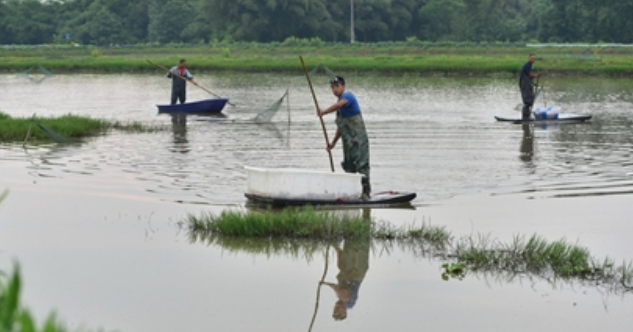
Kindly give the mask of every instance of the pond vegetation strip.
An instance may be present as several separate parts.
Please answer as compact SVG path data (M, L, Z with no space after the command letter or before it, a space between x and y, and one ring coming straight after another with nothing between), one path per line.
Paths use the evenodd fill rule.
M27 49L13 50L0 50L3 61L0 65L0 71L9 72L43 66L55 73L91 72L118 73L122 70L130 72L151 72L155 68L143 59L148 54L155 54L149 60L165 65L176 62L183 56L197 72L212 71L263 72L276 71L296 72L301 68L295 58L300 54L311 54L306 64L311 68L323 63L335 71L436 74L440 73L454 75L509 73L514 74L518 72L529 53L536 52L532 47L475 46L439 46L396 44L381 45L377 44L303 46L276 46L251 43L203 46L140 48L102 48L97 50L90 48L31 50ZM537 67L546 68L548 73L555 73L559 75L571 75L584 74L616 76L633 74L633 62L630 48L579 47L565 48L551 46L537 49L538 62Z
M25 140L28 136L29 141L52 141L61 143L74 142L79 142L79 139L101 135L112 129L130 132L153 132L166 129L166 126L148 125L138 122L112 122L105 120L88 117L69 114L57 117L41 117L35 116L27 118L16 118L0 111L0 142L16 142Z
M263 252L272 253L289 250L297 255L303 239L324 242L365 239L378 243L394 243L405 246L422 255L441 259L445 264L446 272L459 272L486 273L491 271L499 273L534 275L547 279L554 278L574 278L598 284L609 285L620 293L633 291L633 266L629 261L617 266L612 259L599 260L591 256L587 248L570 243L563 239L551 242L537 235L529 237L515 236L510 244L503 243L486 235L473 235L462 237L455 237L443 227L431 225L424 222L420 225L395 226L390 223L307 207L303 208L290 208L279 211L245 211L227 210L218 215L208 213L198 216L189 215L183 224L188 225L191 242L202 241L237 250L245 243L252 244L245 251L256 253ZM312 242L307 253L313 253L321 247Z

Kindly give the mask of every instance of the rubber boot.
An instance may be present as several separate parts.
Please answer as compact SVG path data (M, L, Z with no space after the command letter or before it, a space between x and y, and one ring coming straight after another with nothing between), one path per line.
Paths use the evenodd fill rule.
M369 200L371 197L371 186L368 180L364 178L362 180L362 194L361 199L365 200Z
M522 111L522 120L529 120L531 117L531 105L524 105Z

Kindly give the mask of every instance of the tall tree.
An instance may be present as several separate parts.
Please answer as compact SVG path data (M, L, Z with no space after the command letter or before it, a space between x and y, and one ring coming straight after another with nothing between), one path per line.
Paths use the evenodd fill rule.
M155 41L162 43L177 42L182 42L181 35L184 29L194 21L195 17L195 10L186 2L182 0L152 0L149 5L148 12L149 19L148 30L148 40Z

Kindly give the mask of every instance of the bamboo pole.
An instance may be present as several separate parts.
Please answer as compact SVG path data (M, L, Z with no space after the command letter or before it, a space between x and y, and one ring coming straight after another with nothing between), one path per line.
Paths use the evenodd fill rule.
M34 113L32 117L31 122L29 124L27 132L25 139L23 143L23 148L25 147L30 137L31 133L32 126L35 116L36 113Z
M319 112L319 105L313 87L306 65L302 56L300 56L300 59L311 91L312 95L316 108L317 114L320 120L321 125L327 146L329 147L330 143L329 140L324 121L322 117ZM331 151L328 150L329 159L332 172L335 172L333 160Z

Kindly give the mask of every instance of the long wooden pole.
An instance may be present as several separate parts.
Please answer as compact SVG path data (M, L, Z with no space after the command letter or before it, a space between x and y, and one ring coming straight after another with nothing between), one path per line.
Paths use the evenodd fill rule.
M323 132L327 146L329 147L330 143L325 125L324 121L322 117L319 113L319 106L308 71L302 56L300 56L300 59L311 91L313 99L315 104L318 117L319 117ZM329 159L332 172L335 172L333 160L331 151L328 150Z
M23 144L23 147L25 147L31 135L31 132L32 126L36 113L34 113L28 127L27 133Z
M323 283L327 274L328 269L329 253L329 244L326 249L325 258L325 265L324 272L318 286L317 291L315 306L315 307L309 328L308 332L311 332L318 312L320 301L320 296L321 286Z
M172 72L167 68L158 64L155 63L149 60L147 60L147 62L181 79L186 81L190 80L180 75L176 74ZM194 85L212 95L218 98L222 98L222 97L214 93L213 92L197 83L193 82L192 82ZM235 104L228 102L227 103L235 108Z

